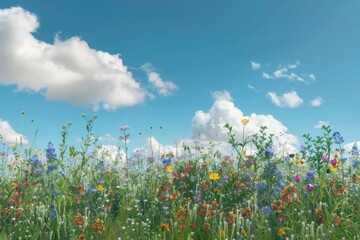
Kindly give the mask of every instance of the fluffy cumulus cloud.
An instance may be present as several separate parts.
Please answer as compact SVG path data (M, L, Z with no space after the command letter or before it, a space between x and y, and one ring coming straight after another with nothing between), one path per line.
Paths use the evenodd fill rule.
M160 76L154 69L154 68L151 64L147 63L143 65L142 64L141 69L144 70L147 75L149 83L156 89L159 94L166 96L170 95L173 91L177 89L177 87L173 82L169 81L163 81Z
M230 149L227 143L228 138L227 135L227 131L223 126L227 123L233 127L234 132L240 141L242 140L243 132L243 126L241 123L241 119L245 117L249 118L249 122L246 126L244 134L245 137L258 133L261 126L265 126L268 127L268 133L272 133L277 136L276 141L279 151L286 151L284 152L294 151L298 143L297 139L294 135L287 133L288 129L279 121L271 115L265 115L253 113L246 115L238 108L234 104L230 94L228 91L222 91L213 93L214 103L208 112L201 110L197 111L194 116L192 125L193 137L198 143L206 145L212 139L219 144L220 149L227 151Z
M303 99L299 97L296 91L290 91L279 96L274 92L268 92L267 95L271 100L273 104L274 104L279 107L283 107L294 108L298 107L303 104Z
M2 140L3 143L8 144L20 143L21 140L23 144L28 144L28 141L26 137L16 132L11 126L8 121L5 121L0 119L0 136Z
M112 109L139 104L145 100L147 93L133 77L124 64L119 55L93 49L83 40L76 36L66 40L56 37L52 44L46 43L37 39L34 35L39 27L39 22L37 16L19 7L0 10L0 85L16 85L18 90L42 93L47 99L61 101L77 105L90 105L95 108Z
M323 99L320 97L316 97L316 98L310 101L311 106L314 107L318 107L322 105L323 103Z
M252 61L250 62L251 64L251 66L253 70L256 70L260 68L262 66L260 64Z

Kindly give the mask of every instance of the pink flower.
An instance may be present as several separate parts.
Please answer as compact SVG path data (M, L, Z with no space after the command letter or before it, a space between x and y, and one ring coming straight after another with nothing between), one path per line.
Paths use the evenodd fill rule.
M311 192L314 188L315 187L311 184L307 184L307 186L306 187L309 192Z
M325 163L329 161L329 158L327 156L323 156L322 159L324 163L325 161Z
M336 167L337 161L336 159L332 159L331 162L331 163L334 167L335 165Z
M301 176L299 174L294 176L294 181L296 182L300 182L301 178Z

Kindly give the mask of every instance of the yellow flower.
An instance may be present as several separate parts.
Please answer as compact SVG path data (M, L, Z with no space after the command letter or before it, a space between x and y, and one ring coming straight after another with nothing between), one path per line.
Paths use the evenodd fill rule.
M219 173L213 172L209 172L209 177L211 180L215 180L215 181L220 179Z
M225 236L225 231L221 230L223 231L220 231L220 235L223 236Z
M281 227L278 231L278 235L281 236L286 234L285 230L282 228Z
M97 191L102 191L104 188L105 187L101 184L99 184L96 188Z
M173 168L173 167L169 165L170 166L166 166L165 170L167 170L165 171L169 173L172 172Z
M339 152L335 152L334 154L334 158L338 158L339 156Z
M11 142L10 147L15 147L17 145L13 143L12 144Z
M242 117L241 122L243 125L247 125L249 122L249 118L243 118Z
M334 172L338 171L338 167L336 166L332 166L334 165L330 164L330 169L333 173Z

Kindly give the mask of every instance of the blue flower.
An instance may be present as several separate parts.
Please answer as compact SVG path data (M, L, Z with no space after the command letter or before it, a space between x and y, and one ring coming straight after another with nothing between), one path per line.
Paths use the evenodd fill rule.
M339 132L334 132L333 137L335 145L336 144L342 144L344 142L343 138L340 134Z
M287 157L285 157L284 161L287 163L289 163L291 159L288 155Z
M281 173L282 172L276 171L275 173L275 177L279 179L282 179L283 177Z
M353 167L356 168L357 168L360 163L360 161L358 160L354 160L353 163Z
M311 168L307 173L305 179L306 182L310 182L310 181L314 180L316 171L314 170L316 169Z
M260 190L265 190L267 186L264 182L257 182L256 184L256 188Z
M59 191L58 191L55 189L53 189L52 192L54 196L55 196L59 195Z
M283 188L287 185L282 181L279 181L278 184L279 185Z
M56 160L57 154L55 152L55 148L53 147L53 143L50 141L48 144L48 148L46 150L46 155L48 162L54 162Z
M165 167L170 165L171 163L171 158L172 157L168 156L161 159L162 164L165 166Z
M266 206L262 208L261 211L262 212L266 215L269 216L271 213L271 208L268 206Z
M358 143L354 143L352 147L351 154L352 152L352 156L359 156L359 150L357 144Z
M341 158L341 162L344 163L347 161L347 158Z
M41 161L39 159L37 155L33 155L33 157L29 159L29 163L31 164L36 168L41 165Z
M49 165L47 168L47 172L46 173L48 174L52 172L52 171L57 169L58 168L58 164L54 164L56 165Z
M272 145L269 145L266 149L264 155L265 153L265 157L268 158L272 158L274 156L274 152L272 148Z
M51 214L50 212L51 217L55 217L57 214L55 209L52 209Z

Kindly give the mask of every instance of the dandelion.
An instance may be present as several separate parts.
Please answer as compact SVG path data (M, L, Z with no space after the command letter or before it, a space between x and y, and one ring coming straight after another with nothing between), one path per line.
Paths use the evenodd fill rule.
M163 231L169 231L170 229L168 225L166 224L161 224L160 229Z
M209 177L211 180L215 180L216 181L220 179L219 173L213 172L209 172Z

